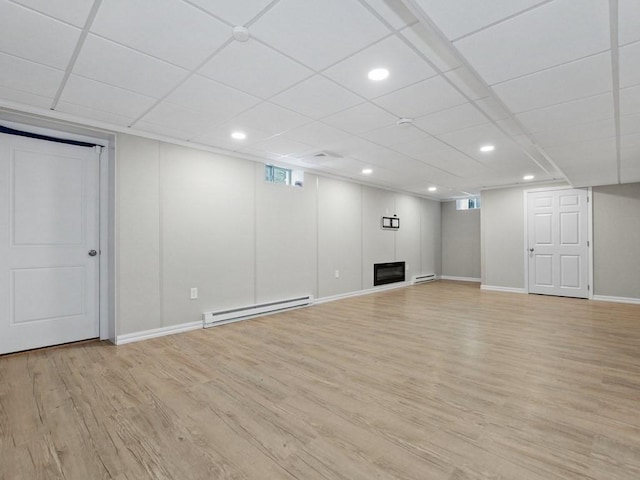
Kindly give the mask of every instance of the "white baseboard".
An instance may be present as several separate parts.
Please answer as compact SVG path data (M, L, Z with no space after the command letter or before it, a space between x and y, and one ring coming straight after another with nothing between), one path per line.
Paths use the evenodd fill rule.
M623 303L636 304L640 304L640 298L626 297L607 296L603 295L593 295L592 300L610 302Z
M442 280L460 281L469 282L473 282L480 283L482 279L478 278L472 277L467 277L451 276L443 275L439 277Z
M314 299L314 304L326 303L347 298L354 297L376 293L383 291L388 290L410 286L413 284L409 281L407 282L400 282L388 285L376 287L370 289L362 290L318 298Z
M485 285L484 284L480 286L481 291L482 290L500 292L502 292L524 294L529 293L523 288L517 288L497 286Z
M204 328L201 321L187 323L137 332L117 336L115 344L117 345L121 345L164 336L195 330Z

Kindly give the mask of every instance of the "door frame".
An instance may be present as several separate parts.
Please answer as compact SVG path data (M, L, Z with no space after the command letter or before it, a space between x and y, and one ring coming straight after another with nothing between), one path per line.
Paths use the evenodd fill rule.
M109 340L115 344L115 245L114 241L115 189L115 135L108 132L98 131L41 118L34 118L6 112L0 110L0 119L3 125L8 127L44 135L69 139L104 145L100 150L99 159L99 181L98 185L99 213L99 243L100 253L98 282L99 288L98 303L98 312L99 336L100 340Z
M589 300L593 299L594 292L593 253L593 204L592 187L573 187L569 185L563 186L554 186L526 189L523 191L524 219L524 243L523 247L524 257L524 293L530 293L529 288L529 275L528 236L528 194L540 192L581 189L586 189L587 193L587 209L588 251L587 255L589 284L588 297Z

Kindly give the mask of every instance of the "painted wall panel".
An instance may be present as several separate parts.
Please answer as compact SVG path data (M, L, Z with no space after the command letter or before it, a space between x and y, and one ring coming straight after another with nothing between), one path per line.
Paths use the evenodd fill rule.
M361 290L362 286L362 186L348 182L319 176L318 181L318 297L326 297ZM335 278L336 269L339 273L339 278Z
M317 212L316 175L306 174L303 188L265 183L264 178L264 165L255 163L256 201L256 301L259 303L310 294L317 296Z
M456 201L441 202L442 212L442 275L448 276L472 278L480 278L481 273L480 250L480 209L462 210L456 210Z
M442 271L442 246L441 223L441 206L440 202L424 199L422 199L421 236L421 252L422 268L420 273L425 274L432 274L440 275Z
M409 282L416 275L422 272L421 248L422 240L421 232L422 208L423 204L421 199L407 195L396 194L395 202L396 206L396 213L400 219L400 228L395 234L396 261L406 261L406 278Z
M255 267L254 255L254 186L252 181L255 163L243 160L227 158L208 152L162 143L160 149L160 200L161 242L162 326L199 321L203 312L253 304ZM198 288L198 299L190 299L191 287Z
M363 260L362 267L363 289L373 288L373 264L378 263L392 262L397 260L395 248L397 231L381 229L381 216L394 216L395 212L395 194L389 191L363 186L362 190L363 214L362 219L363 237L362 256Z
M116 310L116 331L119 335L160 327L160 269L159 246L160 237L159 222L159 142L127 135L118 135L117 140L116 171L116 276L116 293L117 297Z

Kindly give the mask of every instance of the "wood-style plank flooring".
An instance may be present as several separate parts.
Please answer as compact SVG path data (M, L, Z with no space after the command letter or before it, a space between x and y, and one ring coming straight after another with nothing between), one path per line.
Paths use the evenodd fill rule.
M228 325L118 347L97 342L0 357L0 479L130 480L145 479L310 479L545 480L561 479L640 480L640 306L572 299L480 291L476 284L437 282L362 296Z

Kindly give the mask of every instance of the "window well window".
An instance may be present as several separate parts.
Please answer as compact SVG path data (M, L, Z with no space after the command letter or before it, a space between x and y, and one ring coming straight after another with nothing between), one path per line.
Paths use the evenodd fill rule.
M270 183L286 185L291 185L301 187L303 186L303 172L301 171L289 169L272 165L265 165L265 181Z
M460 199L456 200L456 209L459 210L480 209L480 197L472 197L470 198Z

